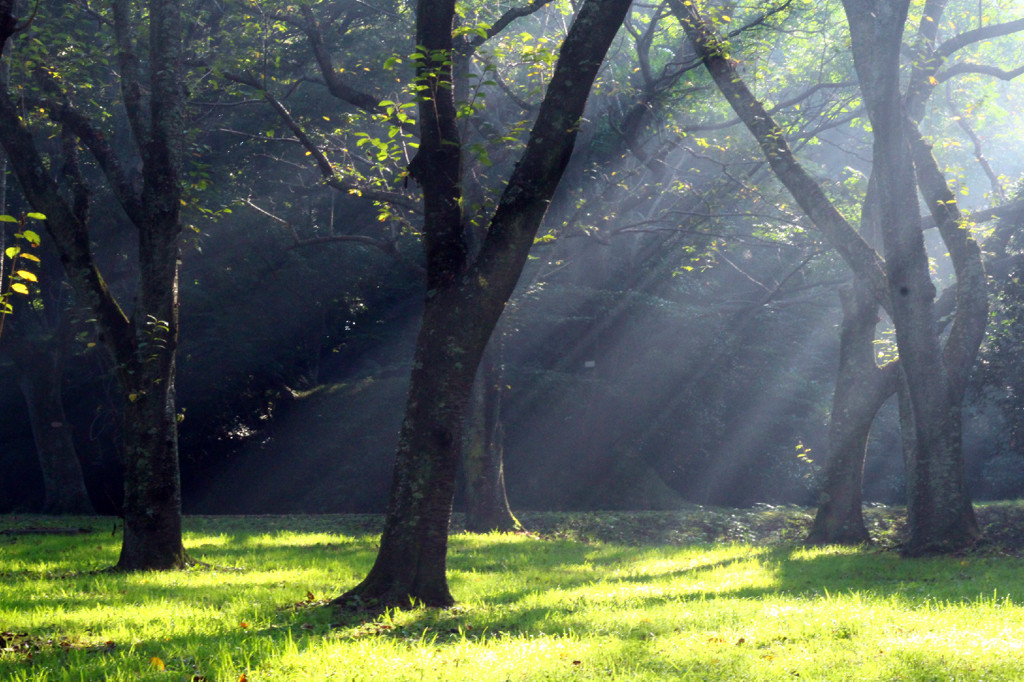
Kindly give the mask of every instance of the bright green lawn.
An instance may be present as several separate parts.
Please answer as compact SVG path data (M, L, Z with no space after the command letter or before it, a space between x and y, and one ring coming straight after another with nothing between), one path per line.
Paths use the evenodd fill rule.
M461 603L451 610L412 609L380 616L339 614L322 605L364 576L374 556L376 536L347 517L188 518L186 543L193 556L214 566L181 572L126 575L92 572L114 563L120 540L107 519L50 519L0 516L0 528L47 523L93 527L93 533L72 536L0 535L0 628L5 649L0 655L0 680L240 680L408 680L678 679L701 680L1018 680L1024 675L1024 570L1021 559L1007 556L905 560L888 551L737 545L640 547L518 535L453 536L450 563L452 590Z

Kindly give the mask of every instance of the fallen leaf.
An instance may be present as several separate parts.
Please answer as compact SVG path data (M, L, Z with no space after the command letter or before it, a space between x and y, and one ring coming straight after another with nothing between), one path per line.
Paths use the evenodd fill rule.
M150 660L150 666L154 669L161 671L165 671L165 663L158 657L153 656Z

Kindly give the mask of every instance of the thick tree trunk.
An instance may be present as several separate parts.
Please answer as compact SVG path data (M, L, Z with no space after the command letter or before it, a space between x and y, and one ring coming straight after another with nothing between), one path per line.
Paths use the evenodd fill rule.
M424 198L424 247L426 251L428 294L416 347L405 421L402 425L387 515L376 562L365 580L335 601L340 604L363 603L406 605L414 600L434 607L453 603L446 579L447 537L461 447L464 412L485 346L520 275L541 222L570 157L589 91L604 57L630 5L630 0L585 0L565 40L527 145L503 192L478 255L470 262L466 228L461 217L461 147L452 92L451 59L454 0L420 0L417 7L417 46L424 54L416 69L424 89L420 107L421 142L409 172L422 186Z
M123 519L124 534L117 568L121 570L159 570L185 567L190 562L182 543L181 488L180 482L175 391L177 331L177 255L176 232L168 230L157 230L158 237L145 246L145 252L151 255L141 259L144 272L142 290L148 319L135 321L137 353L136 360L120 375L127 399L124 424L125 470Z
M11 352L16 361L17 380L27 405L33 436L42 473L45 493L43 512L53 514L94 514L94 509L86 488L82 468L75 449L71 427L65 416L61 391L62 375L62 353L57 340L33 338Z
M886 270L901 367L901 425L907 469L908 519L910 537L904 550L910 555L955 551L974 545L980 534L967 490L962 448L960 391L951 379L940 341L934 308L935 288L932 283L917 202L917 180L900 89L900 53L909 0L882 4L869 0L844 0L851 36L854 61L874 135L873 168L878 180L880 222L886 257ZM958 307L957 318L972 316L976 312L970 306ZM958 282L971 292L970 282L962 281L966 272L957 266Z
M141 193L128 179L120 160L105 138L59 91L52 93L60 106L52 106L50 113L88 149L107 180L109 188L139 233L139 285L130 321L106 285L92 258L88 219L88 197L77 191L73 206L65 200L8 93L0 98L0 138L24 193L33 208L47 216L46 227L55 244L67 276L83 304L89 306L117 368L126 399L124 536L117 568L127 570L180 568L188 562L182 543L174 381L178 318L177 276L182 196L180 174L185 118L185 95L181 72L181 10L179 0L148 0L148 80L144 85L135 32L141 8L126 0L113 0L111 11L123 104L134 135L143 178ZM9 7L0 6L0 29L6 19L13 21Z
M474 328L477 321L452 314L453 298L461 298L459 289L451 288L428 299L418 337L405 419L402 424L385 525L377 558L370 572L363 582L338 600L342 605L358 600L397 605L409 604L410 598L429 606L448 606L454 602L446 580L447 541L462 439L462 419L473 381L473 368L479 360L480 348L475 359L466 342L481 335Z
M147 388L128 394L140 396L126 406L124 436L125 456L123 518L124 522L122 546L116 569L126 571L184 568L190 562L182 543L181 498L173 392L152 384Z
M875 416L883 403L895 390L895 366L879 367L875 363L874 340L879 305L869 290L856 284L840 291L843 310L840 344L840 358L829 428L825 467L819 504L812 528L806 540L807 544L839 544L854 545L869 542L870 536L864 523L862 511L862 476L868 438Z
M503 371L500 333L493 337L486 349L474 383L466 416L465 442L462 459L465 482L466 506L466 530L471 532L512 531L521 527L511 510L507 498L503 468L503 433L501 413Z

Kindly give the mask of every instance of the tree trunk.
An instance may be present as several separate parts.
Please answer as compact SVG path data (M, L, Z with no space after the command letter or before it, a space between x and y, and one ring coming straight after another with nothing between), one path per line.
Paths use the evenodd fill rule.
M115 364L125 397L125 483L124 534L118 570L178 569L188 563L181 537L181 497L178 461L174 381L178 320L178 260L182 195L180 174L185 124L185 95L181 71L181 9L178 0L148 0L148 80L142 83L142 65L135 36L140 9L127 0L113 0L110 14L116 47L122 100L142 167L142 192L129 180L116 153L100 130L81 114L55 84L49 114L89 150L128 219L139 232L139 284L130 321L107 286L92 257L88 220L88 199L73 156L64 161L76 189L73 204L65 200L8 92L0 98L0 137L25 196L35 210L47 216L46 229L52 238L67 276L81 302L89 307ZM17 25L9 7L0 6L0 27Z
M900 53L909 0L882 4L869 0L844 0L851 36L854 61L874 136L873 171L878 177L879 211L894 324L901 367L901 429L907 470L908 522L910 537L904 550L911 555L956 551L974 545L980 534L967 489L962 449L960 396L946 366L934 310L935 288L931 280L917 200L917 182L900 87ZM972 315L973 309L958 307L957 317ZM958 283L971 290L962 279L964 272L957 267Z
M120 375L127 399L124 423L125 470L124 475L124 534L117 569L125 571L182 568L190 562L182 543L181 490L179 467L175 389L177 329L177 234L171 230L157 230L166 236L146 245L145 251L153 255L141 259L143 268L142 287L148 320L135 320L137 357Z
M934 306L935 288L931 281L917 204L917 178L908 135L908 121L900 91L900 53L909 1L847 0L843 2L850 27L855 66L874 134L873 178L878 188L878 215L886 256L884 260L849 226L809 175L800 167L771 116L752 95L725 54L726 49L693 4L674 0L673 7L692 41L697 45L715 82L761 146L772 168L799 204L894 321L900 358L901 429L908 472L908 515L912 534L905 550L911 554L957 550L974 544L979 533L967 493L961 445L960 414L964 380L984 329L983 271L977 246L949 215L958 214L941 174L922 156L917 171L927 177L920 188L942 229L957 272L957 311L945 349L941 346Z
M417 48L423 55L416 68L423 95L419 107L421 134L420 145L409 172L422 186L424 201L423 245L426 253L428 294L417 342L405 419L402 425L385 527L376 561L365 580L335 601L344 604L371 602L384 605L406 605L414 600L430 606L446 606L454 602L446 581L447 540L457 468L461 455L464 412L484 349L524 267L531 246L570 157L589 91L604 57L630 5L630 0L586 0L582 5L561 48L554 72L525 148L502 194L478 255L470 262L466 228L461 215L461 146L452 90L451 57L455 1L420 0L417 7Z
M509 507L506 491L503 468L503 428L501 420L503 370L501 354L502 340L498 331L487 346L473 386L470 403L467 410L464 449L462 459L465 480L466 504L466 530L472 532L510 531L522 528Z
M429 606L448 606L454 602L446 580L447 543L462 436L462 419L473 381L474 361L464 342L480 335L474 319L452 314L452 299L461 297L458 288L452 288L428 300L418 336L405 419L402 424L388 508L378 556L368 576L355 588L339 599L342 604L355 599L401 606L415 600Z
M868 438L874 418L883 403L895 390L895 365L879 368L875 363L874 340L878 311L878 303L866 287L856 285L840 290L843 312L840 343L840 357L828 434L826 461L819 504L813 526L806 540L807 544L837 544L854 545L870 542L870 536L864 523L862 511L862 476Z
M43 512L51 514L94 514L94 509L87 492L82 469L74 445L71 426L67 421L63 408L61 386L63 370L62 353L57 339L32 338L11 351L16 363L17 380L27 405L33 436L42 473L45 493Z

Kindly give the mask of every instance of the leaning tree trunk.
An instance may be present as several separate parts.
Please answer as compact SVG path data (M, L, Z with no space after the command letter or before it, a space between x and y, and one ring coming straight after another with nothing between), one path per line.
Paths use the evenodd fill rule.
M674 0L672 5L718 86L763 149L770 166L803 209L893 319L900 358L901 426L908 477L908 514L912 535L906 549L909 554L958 550L974 543L979 533L967 491L963 463L960 421L963 382L985 326L977 321L984 317L983 274L978 249L954 220L938 221L957 273L957 313L944 349L941 344L934 312L935 289L930 278L916 196L918 189L909 144L899 78L901 41L908 8L908 1L843 0L850 27L855 65L874 134L874 171L879 189L878 215L886 254L884 261L850 226L794 158L782 131L745 85L727 56L727 49L693 4ZM943 199L929 181L921 187L934 214L956 208L942 179Z
M862 514L862 479L867 443L873 421L882 404L895 390L895 364L879 368L875 363L874 340L879 305L867 287L855 284L840 291L843 313L840 341L840 357L828 434L826 459L819 504L812 528L806 540L807 544L835 544L856 545L871 541Z
M470 403L467 408L464 450L462 456L466 501L466 530L471 532L512 531L521 527L511 510L507 498L504 476L503 428L501 415L503 371L501 352L502 340L498 331L486 348L473 386Z
M61 389L63 370L62 353L58 339L33 338L20 343L12 352L16 362L17 381L26 402L31 427L42 474L45 494L43 512L51 514L94 514L94 509L87 492L82 468L75 449L71 426L65 416Z

